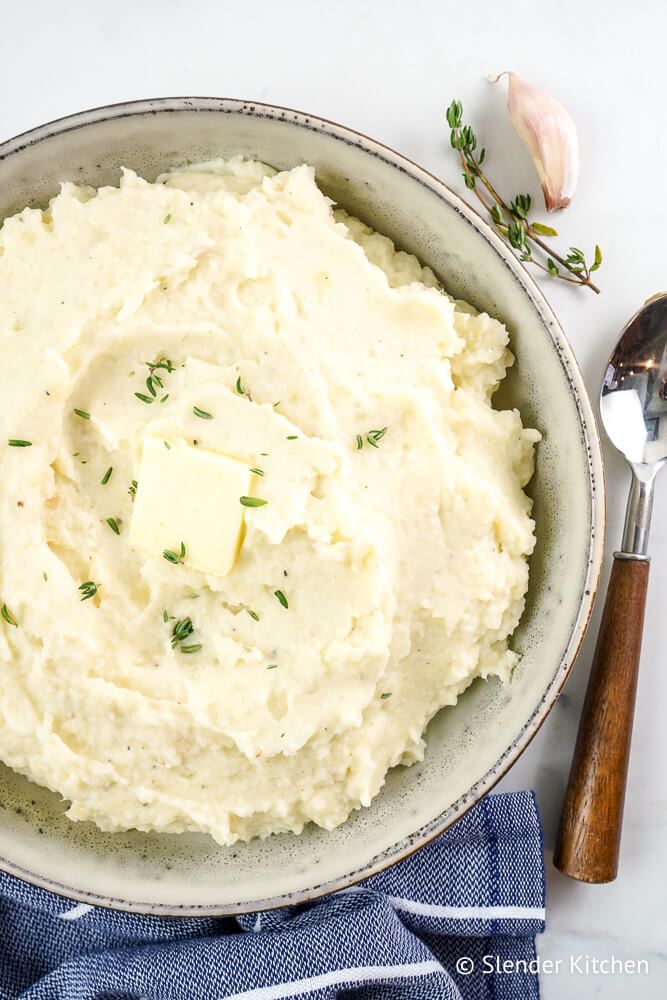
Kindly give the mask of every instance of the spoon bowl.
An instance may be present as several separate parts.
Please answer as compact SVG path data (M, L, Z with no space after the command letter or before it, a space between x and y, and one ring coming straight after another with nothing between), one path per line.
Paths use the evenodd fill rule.
M623 330L610 359L601 389L600 410L606 432L612 442L633 466L659 466L667 462L667 292L648 301L632 318Z

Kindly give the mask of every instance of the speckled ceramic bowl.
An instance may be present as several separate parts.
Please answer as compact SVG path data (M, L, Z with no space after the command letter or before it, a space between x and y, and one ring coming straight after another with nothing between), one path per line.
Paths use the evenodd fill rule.
M602 464L596 425L579 370L559 324L537 286L486 223L439 180L390 149L349 129L314 117L275 107L216 99L163 99L122 105L86 112L33 130L0 146L0 218L28 204L44 205L62 180L114 185L124 164L150 178L178 162L242 153L284 169L305 161L315 166L320 184L335 200L433 268L449 291L506 322L518 360L501 391L500 406L517 405L526 423L543 432L533 486L538 544L532 560L528 604L513 645L523 656L510 684L476 682L453 708L442 711L429 726L424 763L392 771L376 801L332 833L310 827L301 837L282 835L225 850L203 835L103 834L91 824L69 822L60 798L0 766L0 867L28 881L82 901L136 911L180 915L233 913L298 902L348 885L396 861L447 828L492 787L517 758L548 714L570 670L588 621L601 563L604 513Z

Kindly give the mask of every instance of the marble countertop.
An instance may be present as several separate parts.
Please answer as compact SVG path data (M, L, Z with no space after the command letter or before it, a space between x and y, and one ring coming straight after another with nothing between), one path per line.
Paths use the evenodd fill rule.
M590 248L599 241L605 253L600 297L547 280L544 287L571 341L592 394L596 394L610 348L625 319L651 294L667 287L667 207L663 183L665 146L660 118L667 93L667 8L652 0L637 4L593 0L548 5L516 0L490 5L424 0L417 4L344 0L326 6L292 0L274 4L253 0L234 5L208 0L124 0L98 5L71 0L55 8L51 2L36 0L6 10L0 40L0 139L85 107L141 97L190 94L241 97L292 106L345 123L395 147L463 191L463 185L449 146L443 111L453 97L459 98L490 152L489 169L503 191L539 193L532 165L504 115L504 91L485 82L486 74L512 68L561 99L578 122L583 168L575 203L557 219L563 242ZM658 485L651 545L653 560L619 878L607 886L586 886L566 879L552 868L550 856L600 613L599 603L583 649L563 695L542 730L500 788L536 788L544 821L549 873L548 930L538 943L541 957L564 960L558 975L542 974L544 1000L597 996L650 1000L667 995L667 939L665 853L667 826L667 729L662 718L667 700L667 614L667 473ZM619 541L629 477L619 456L605 443L608 496L608 557ZM569 970L570 958L578 955L599 959L648 959L648 976Z

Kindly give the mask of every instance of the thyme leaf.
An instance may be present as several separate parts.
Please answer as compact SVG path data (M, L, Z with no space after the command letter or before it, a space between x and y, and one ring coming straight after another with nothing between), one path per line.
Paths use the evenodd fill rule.
M99 585L92 581L84 581L78 588L82 595L81 602L92 598L97 594Z
M377 449L379 447L379 443L386 433L389 428L386 426L380 429L373 429L368 431L365 436L365 439L369 446ZM356 437L356 445L358 451L363 447L364 441L362 435L358 434Z
M181 542L179 552L172 550L163 550L163 558L174 565L182 564L184 560L186 550L183 542Z
M193 406L193 414L200 419L211 420L213 419L213 415L197 406Z
M0 613L3 619L10 625L18 628L18 622L5 603L3 603L0 609Z

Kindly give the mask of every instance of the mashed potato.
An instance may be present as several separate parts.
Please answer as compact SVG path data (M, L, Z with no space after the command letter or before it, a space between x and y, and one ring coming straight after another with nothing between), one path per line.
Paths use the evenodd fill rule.
M28 209L5 221L0 236L0 457L3 488L0 497L0 759L70 801L69 816L111 830L207 831L222 845L278 831L301 831L310 820L330 830L379 792L389 768L422 758L424 726L479 676L508 678L517 659L507 642L522 613L534 536L525 486L532 473L535 431L523 429L518 411L494 411L489 398L511 362L505 327L443 295L432 273L361 223L332 208L306 165L279 174L262 164L236 160L188 166L150 183L125 170L119 188L92 189L65 184L46 212ZM142 442L150 436L233 457L262 473L254 492L267 502L244 510L243 544L229 574L207 574L129 544Z

